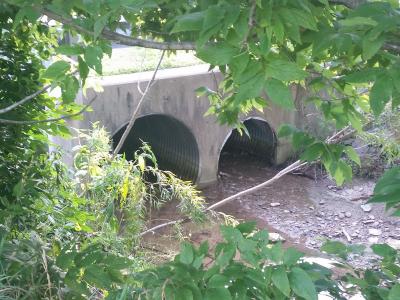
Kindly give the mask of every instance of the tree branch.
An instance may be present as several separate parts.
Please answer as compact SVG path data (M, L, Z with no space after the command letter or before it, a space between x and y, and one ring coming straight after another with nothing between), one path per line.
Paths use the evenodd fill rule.
M51 86L51 84L48 84L38 91L24 98L19 101L14 103L6 108L0 109L0 114L3 114L8 112L25 103L33 99L39 95L47 91Z
M195 50L195 42L158 42L150 40L135 38L121 34L105 29L102 30L101 37L118 43L129 46L138 46L138 47L155 49L164 50ZM48 17L65 25L69 25L78 31L85 34L93 36L94 32L83 27L75 23L73 19L66 18L59 15L48 10L44 10L43 13L48 16Z
M0 119L0 124L7 124L22 125L26 125L42 123L55 122L61 120L69 119L71 118L79 115L86 111L90 106L96 99L97 95L90 100L88 104L87 104L79 111L73 114L66 115L56 118L47 119L41 120L36 120L22 121L16 120Z
M158 63L155 69L151 78L148 82L146 88L143 93L136 107L126 128L121 138L118 143L113 152L113 157L114 157L118 154L122 147L132 128L135 122L136 118L136 116L142 103L146 97L155 78L162 61L165 54L165 50L163 50Z

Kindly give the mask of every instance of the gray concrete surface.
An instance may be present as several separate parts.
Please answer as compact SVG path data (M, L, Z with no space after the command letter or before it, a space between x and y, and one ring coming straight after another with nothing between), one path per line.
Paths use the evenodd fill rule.
M156 80L139 110L138 118L153 114L164 114L172 117L182 122L192 133L196 139L199 152L199 171L196 183L203 186L217 181L218 163L221 150L230 134L232 129L225 125L218 124L214 116L204 116L209 106L208 98L197 98L194 90L203 86L215 89L217 84L216 79L221 75L208 72L208 64L199 66L187 67L159 71ZM94 111L85 113L82 121L74 121L74 126L78 128L91 128L91 124L98 121L113 135L126 125L141 96L138 85L144 90L148 81L151 77L152 72L145 72L135 74L111 76L98 79L91 79L92 83L103 86L104 92L97 92L92 89L88 89L86 97L82 96L78 97L77 102L86 103L96 92L98 97L92 105ZM302 127L302 117L301 108L291 111L285 110L268 102L269 106L265 108L263 113L256 111L242 118L258 117L266 121L276 133L281 124L287 123ZM289 142L278 138L276 156L273 160L278 164L282 163L293 153ZM302 95L296 95L297 90L293 88L293 98L301 101ZM71 149L74 143L69 142L65 147Z

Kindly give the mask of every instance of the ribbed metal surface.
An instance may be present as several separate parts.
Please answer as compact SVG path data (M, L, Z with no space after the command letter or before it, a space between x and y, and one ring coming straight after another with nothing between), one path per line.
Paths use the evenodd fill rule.
M229 151L244 151L268 160L273 163L275 159L276 145L276 139L275 135L273 131L270 127L267 122L261 120L255 119L250 119L243 122L249 133L250 137L244 133L241 135L237 130L233 130L231 135L225 145L224 150Z
M132 159L134 153L141 145L141 140L150 144L154 153L158 160L159 167L164 170L172 171L182 179L195 181L198 175L199 161L199 154L196 140L193 135L185 125L179 121L171 117L164 115L150 115L137 119L124 145L120 152L126 154L127 159ZM124 127L113 136L114 145L119 141L126 127Z

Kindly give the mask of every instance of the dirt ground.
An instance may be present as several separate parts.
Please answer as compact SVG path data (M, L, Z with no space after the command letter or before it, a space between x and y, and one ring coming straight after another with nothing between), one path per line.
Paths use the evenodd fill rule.
M285 240L284 245L293 246L311 255L317 253L323 242L328 239L338 240L345 243L370 245L376 243L387 242L394 246L400 246L400 220L389 215L382 205L364 205L372 192L375 184L374 180L354 178L352 183L338 188L333 181L325 176L318 176L317 180L301 175L287 175L272 185L254 193L238 199L220 208L221 212L232 216L238 220L256 220L260 228L266 228L270 232L279 233ZM219 182L214 186L204 189L203 193L208 203L212 204L224 198L262 182L273 176L279 169L270 166L256 158L245 156L236 156L232 154L226 154L221 157ZM176 237L176 228L169 228L147 236L145 240L146 247L158 249L164 258L178 250L179 241ZM200 224L184 224L178 237L198 243L204 240L209 240L211 244L215 244L219 239L217 223ZM173 204L161 211L154 219L154 224L179 218L175 214L176 209ZM372 264L375 257L368 248L366 254L361 256L355 255L351 257L351 264L360 267Z

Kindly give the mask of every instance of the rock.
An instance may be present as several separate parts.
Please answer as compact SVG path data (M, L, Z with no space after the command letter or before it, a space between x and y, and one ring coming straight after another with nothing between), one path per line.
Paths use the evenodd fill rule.
M369 224L374 223L374 220L367 220L362 222L364 223L362 224Z
M288 210L284 210L285 213L290 213L290 211Z
M379 239L378 237L369 237L368 240L369 243L374 244L378 243Z
M361 205L362 210L365 212L371 212L372 208L373 207L369 204L365 204Z
M351 212L346 212L345 215L348 219L349 218L352 216Z
M309 207L310 210L314 210L315 208L312 206Z
M369 234L375 236L380 236L382 233L383 232L379 229L373 228L369 228L371 229L368 229Z
M269 205L272 207L276 207L282 205L278 202L273 202Z
M388 245L397 250L400 250L400 240L391 238L388 238L386 241Z
M338 216L340 218L338 219L342 219L345 218L345 214L341 213L340 212Z
M323 200L319 201L320 206L321 205L324 205L326 203L324 202L326 201Z
M283 242L285 241L285 237L284 239L279 233L275 233L271 232L273 233L269 233L269 238L270 242L275 243L280 241Z

